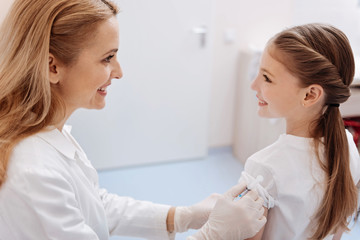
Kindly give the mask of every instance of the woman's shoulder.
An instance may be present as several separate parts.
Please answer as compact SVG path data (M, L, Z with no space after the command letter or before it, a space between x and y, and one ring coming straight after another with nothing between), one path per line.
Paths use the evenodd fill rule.
M10 163L13 162L17 162L26 159L29 159L24 162L25 165L27 163L32 164L36 163L35 159L39 159L40 156L45 155L46 155L49 150L49 148L46 143L35 134L27 137L18 142L14 148L12 154L10 158Z
M23 139L14 147L13 151L9 160L9 164L7 172L8 177L19 174L23 172L32 171L40 171L40 172L49 170L54 171L63 172L66 168L67 163L64 159L64 156L57 151L55 147L44 139L41 135L52 134L48 132L40 132L30 136Z
M40 137L39 137L41 133L37 133L37 134L32 135L23 139L14 147L12 155L10 159L10 161L15 161L19 159L25 158L29 159L26 161L34 163L33 161L34 161L39 158L46 156L54 151L52 147L45 140Z

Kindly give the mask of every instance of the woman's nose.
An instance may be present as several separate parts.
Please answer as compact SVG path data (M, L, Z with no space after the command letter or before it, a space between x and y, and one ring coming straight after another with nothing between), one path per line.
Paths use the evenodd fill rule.
M122 78L123 74L122 69L119 62L117 61L116 60L116 65L114 70L113 71L113 76L112 78L118 79Z

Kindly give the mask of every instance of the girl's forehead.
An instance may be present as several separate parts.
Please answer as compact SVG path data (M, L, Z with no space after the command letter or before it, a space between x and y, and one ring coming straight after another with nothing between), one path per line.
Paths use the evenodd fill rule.
M285 66L279 61L277 57L274 57L273 51L271 49L267 48L266 47L262 55L261 63L262 67L273 68L285 68Z
M283 64L283 60L277 55L274 56L274 50L270 48L271 49L266 48L263 53L260 69L262 71L272 75L275 79L272 80L280 81L284 80L289 81L291 78L293 82L298 84L300 81L296 76L296 75L291 72L285 64Z
M293 61L289 56L286 56L286 54L279 50L274 46L273 45L269 45L265 48L262 59L264 61L263 64L266 64L274 66L281 69L282 70L290 72L289 64Z
M272 45L271 43L267 45L264 51L265 52L273 59L283 64L285 58L286 58L285 54L275 47L273 43Z

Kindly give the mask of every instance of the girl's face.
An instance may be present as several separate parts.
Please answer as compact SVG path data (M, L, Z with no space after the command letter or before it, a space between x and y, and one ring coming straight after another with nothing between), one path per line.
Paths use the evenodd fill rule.
M270 47L266 48L262 56L259 72L252 84L251 88L257 92L258 104L259 108L258 113L261 117L274 118L284 118L287 120L297 119L302 109L302 102L304 95L304 88L300 88L300 80L291 74L283 64L275 59L269 54L269 50L276 50Z
M115 17L113 17L99 24L95 38L91 39L89 45L83 49L75 63L70 66L64 68L59 82L57 87L65 102L67 114L68 116L75 110L79 108L100 109L105 106L105 98L107 94L107 89L110 85L113 78L117 78L118 79L122 77L122 71L116 55L117 53L119 41L118 23Z

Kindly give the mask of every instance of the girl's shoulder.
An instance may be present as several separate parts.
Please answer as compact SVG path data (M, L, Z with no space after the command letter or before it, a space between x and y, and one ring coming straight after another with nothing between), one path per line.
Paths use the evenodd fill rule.
M297 136L285 134L281 134L277 140L273 143L250 156L248 160L256 161L265 164L268 162L273 166L277 162L281 163L288 159L295 159L304 157L308 155L311 147L312 139L310 138L297 137Z

